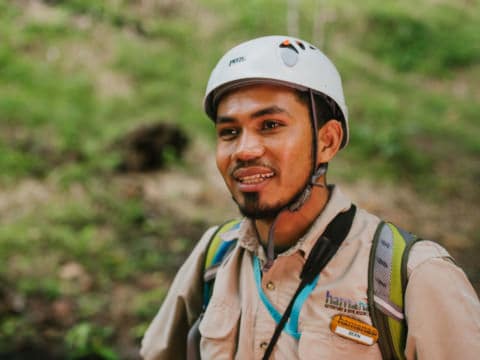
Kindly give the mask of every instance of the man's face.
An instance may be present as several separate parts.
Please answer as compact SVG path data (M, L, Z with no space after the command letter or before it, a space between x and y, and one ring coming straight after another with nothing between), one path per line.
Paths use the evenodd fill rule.
M312 134L308 107L299 100L294 90L286 87L267 85L253 85L234 90L223 96L218 106L216 124L217 140L216 157L217 165L235 201L244 215L251 218L272 218L297 195L302 192L309 178L311 169Z

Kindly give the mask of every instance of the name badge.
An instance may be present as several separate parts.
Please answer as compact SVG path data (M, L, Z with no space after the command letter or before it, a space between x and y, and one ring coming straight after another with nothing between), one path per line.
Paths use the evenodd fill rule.
M353 318L343 315L335 315L332 319L330 326L331 331L336 334L343 337L364 345L373 345L378 339L378 330L374 327L357 319Z

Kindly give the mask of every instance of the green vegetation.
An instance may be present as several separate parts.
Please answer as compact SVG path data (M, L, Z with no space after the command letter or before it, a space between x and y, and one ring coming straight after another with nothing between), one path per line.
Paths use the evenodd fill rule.
M180 216L164 204L152 204L143 193L132 188L128 178L114 172L120 156L115 144L122 135L140 125L163 121L180 125L191 137L213 145L212 127L202 111L201 103L206 79L217 58L231 45L254 36L287 33L287 1L246 0L241 2L212 0L190 1L64 0L0 1L0 243L0 358L11 358L37 348L52 358L133 358L140 338L162 301L172 276L204 229L219 219L206 218L200 210L197 217ZM480 176L480 100L480 31L480 1L422 4L412 0L390 3L374 0L355 3L307 0L299 1L299 37L321 39L323 47L342 72L351 123L351 143L332 169L341 181L379 180L412 188L424 199L443 205L453 201L473 210L480 199L476 185ZM176 170L196 178L197 170L188 161ZM478 242L478 224L461 235ZM323 34L312 34L316 16L325 20L318 27ZM478 280L478 265L466 267L472 277ZM172 167L171 154L166 155Z

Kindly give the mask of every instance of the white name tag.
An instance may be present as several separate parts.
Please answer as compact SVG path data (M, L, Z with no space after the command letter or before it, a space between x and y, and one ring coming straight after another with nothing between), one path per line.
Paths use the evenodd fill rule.
M374 339L365 335L363 335L357 332L344 328L340 326L337 326L335 330L336 335L337 334L366 345L373 345L374 341Z

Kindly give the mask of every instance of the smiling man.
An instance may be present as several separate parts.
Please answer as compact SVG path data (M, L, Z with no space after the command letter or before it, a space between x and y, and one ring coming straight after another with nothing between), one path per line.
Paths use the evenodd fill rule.
M217 135L216 160L218 168L243 218L208 230L179 271L162 306L143 339L141 353L146 359L337 359L345 357L360 359L448 359L452 358L473 359L480 351L480 303L463 270L457 267L445 249L432 241L422 240L353 205L337 186L326 184L327 165L348 142L348 115L339 74L335 67L321 51L303 40L281 36L271 36L251 40L232 49L222 57L210 76L204 103L207 115L214 121Z

